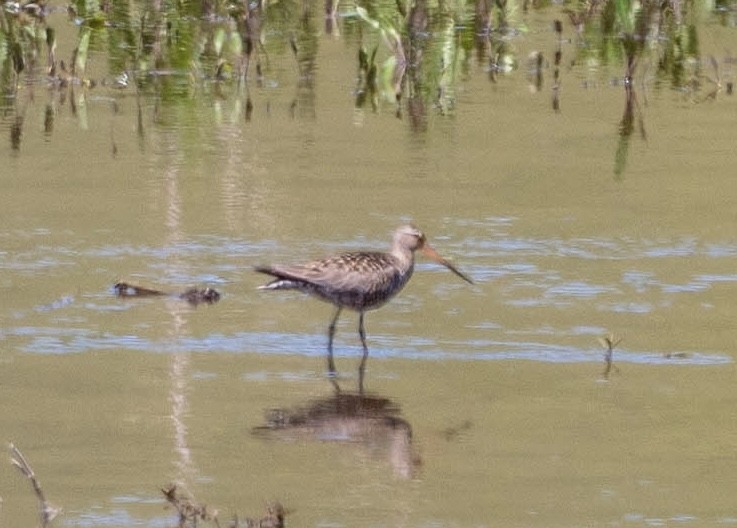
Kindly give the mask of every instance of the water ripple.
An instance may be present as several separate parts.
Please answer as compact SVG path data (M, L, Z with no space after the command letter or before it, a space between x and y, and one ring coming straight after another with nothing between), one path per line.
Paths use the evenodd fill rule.
M189 337L155 340L129 335L95 334L85 330L33 329L25 327L9 330L10 335L31 337L22 348L28 352L46 354L80 353L95 350L123 349L136 351L164 353L219 353L236 354L249 353L322 357L326 353L323 334L303 334L246 332L229 335L213 334L200 338ZM483 361L522 360L558 363L601 362L603 357L598 349L582 348L545 343L484 340L472 340L460 342L439 342L423 337L397 339L385 336L374 336L370 355L375 358L395 358L428 361ZM693 351L674 351L670 358L661 353L623 349L617 351L616 362L621 363L699 365L718 365L732 363L732 358L722 354ZM360 357L360 346L339 346L335 356Z
M737 243L727 244L704 243L692 237L659 240L635 239L625 237L620 239L599 237L562 239L556 238L541 239L493 235L488 238L470 237L463 241L464 246L469 249L464 254L475 257L483 257L491 254L497 256L554 256L593 259L617 260L649 258L656 259L673 257L700 256L715 258L734 257L737 253Z

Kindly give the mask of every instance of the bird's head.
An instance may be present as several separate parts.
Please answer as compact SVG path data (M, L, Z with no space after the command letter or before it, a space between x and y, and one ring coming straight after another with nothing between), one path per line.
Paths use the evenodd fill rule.
M425 235L418 229L414 226L410 224L398 228L395 233L394 238L394 244L410 251L420 250L425 256L447 268L455 274L470 284L474 282L461 272L452 264L437 253L437 251L428 244Z

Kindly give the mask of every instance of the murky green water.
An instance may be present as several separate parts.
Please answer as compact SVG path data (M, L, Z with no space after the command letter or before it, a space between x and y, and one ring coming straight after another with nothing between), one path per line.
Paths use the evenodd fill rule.
M356 106L358 47L378 45L381 64L390 55L377 32L346 5L328 34L319 4L294 28L284 22L298 6L277 2L264 17L261 81L255 79L253 62L246 83L211 78L216 59L178 57L186 69L137 70L141 86L113 87L110 82L123 70L111 45L92 40L86 67L97 86L49 86L43 73L22 73L16 90L6 60L0 150L0 439L14 442L28 458L50 502L64 509L56 526L173 526L177 518L159 490L174 481L219 513L220 521L261 515L274 499L286 506L288 526L705 526L737 524L737 428L734 413L737 229L734 133L737 100L728 93L737 39L729 5L691 14L698 54L687 55L681 84L657 72L657 51L639 54L631 96L627 97L622 56L582 52L597 45L591 33L576 33L559 5L510 11L510 31L493 40L493 50L516 61L509 73L473 49L450 45L469 36L458 18L430 18L423 68L462 52L456 76L407 86L399 105L378 94L377 109ZM325 344L332 307L296 294L256 291L264 279L252 271L256 264L297 261L358 248L385 249L396 226L411 219L426 232L432 244L477 281L473 287L425 260L401 296L365 318L371 352L366 381L371 400L357 411L335 396L325 374ZM0 467L0 526L29 526L37 520L36 501L28 481L8 463ZM193 285L215 287L223 296L218 304L193 307L175 298L118 299L112 285L119 279L176 292ZM354 389L360 350L354 314L345 314L337 330L336 353L343 389ZM47 17L57 32L59 57L69 57L83 30L56 10ZM612 333L621 337L607 381L600 337ZM543 51L542 86L536 91L528 57ZM554 19L564 20L560 64L556 66ZM554 71L558 69L560 112L553 110ZM706 79L719 74L719 91Z

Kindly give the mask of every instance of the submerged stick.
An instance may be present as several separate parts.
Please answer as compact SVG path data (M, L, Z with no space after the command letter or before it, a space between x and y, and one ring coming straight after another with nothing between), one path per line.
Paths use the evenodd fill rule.
M56 516L61 512L61 508L54 507L47 501L35 473L31 467L27 460L17 447L13 443L9 443L9 447L11 454L11 463L24 475L30 480L39 503L39 511L42 527L47 527Z

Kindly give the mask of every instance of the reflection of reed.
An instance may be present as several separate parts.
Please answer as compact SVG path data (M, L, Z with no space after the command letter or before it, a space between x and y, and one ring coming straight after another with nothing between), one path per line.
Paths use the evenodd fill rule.
M626 68L624 80L625 94L625 106L619 126L619 139L615 156L614 175L619 178L623 173L626 167L630 140L635 128L635 110L638 111L637 120L641 138L646 141L647 136L642 115L634 88L634 77L639 58L642 52L642 47L633 35L624 35L624 45L626 56ZM642 33L638 38L643 39Z
M259 2L249 3L245 2L240 6L242 10L237 17L238 28L242 41L243 52L239 79L248 79L249 65L255 55L256 66L257 82L261 83L262 73L261 59L260 55L263 50L262 39L263 4L260 0Z
M475 6L474 26L475 30L475 40L477 59L480 64L486 56L490 53L490 37L492 28L491 25L491 9L489 0L475 0L474 6Z
M562 22L559 20L555 20L554 27L556 35L557 45L555 55L554 66L555 64L554 73L552 107L555 112L560 112L560 67L562 56Z
M174 482L186 488L187 481L191 481L195 471L190 449L188 445L188 430L184 420L189 409L187 393L187 384L189 377L190 358L188 352L171 352L169 369L170 385L169 399L171 406L171 412L170 416L174 430L173 439L174 452L176 456L174 463L176 470ZM178 168L183 164L176 162L167 164L168 167L164 174L164 191L163 195L166 202L166 215L165 224L168 231L168 244L174 244L182 238L181 227L182 210L178 182ZM171 301L168 305L171 318L171 323L169 329L169 335L172 339L182 336L186 323L183 304ZM168 151L178 153L180 149L175 148Z
M402 478L411 478L417 474L422 461L413 446L411 425L400 416L399 407L388 398L357 393L336 392L332 396L313 401L302 407L294 409L272 409L267 414L266 424L253 430L254 434L262 438L288 440L297 439L340 442L362 447L374 456L387 459L395 476Z
M413 132L425 132L427 128L427 111L424 91L424 78L423 71L425 52L428 45L426 35L428 24L428 12L426 0L416 0L407 17L407 42L405 47L407 54L406 60L407 86L408 97L407 102L407 109L410 127Z
M340 37L340 31L337 22L337 13L339 2L339 0L324 0L325 26L325 33L336 37Z
M194 466L191 455L191 451L188 445L188 430L184 418L188 412L187 383L190 361L189 354L177 352L171 354L170 365L170 388L169 399L171 406L171 412L170 416L174 430L174 451L178 457L173 461L176 468L175 483L183 485L194 475ZM176 315L174 319L180 319Z
M309 3L303 2L298 28L290 37L289 42L298 70L298 79L295 97L290 106L290 114L292 118L307 118L312 120L316 118L316 97L315 88L317 65L317 57L319 48L318 31L314 24L313 6Z

